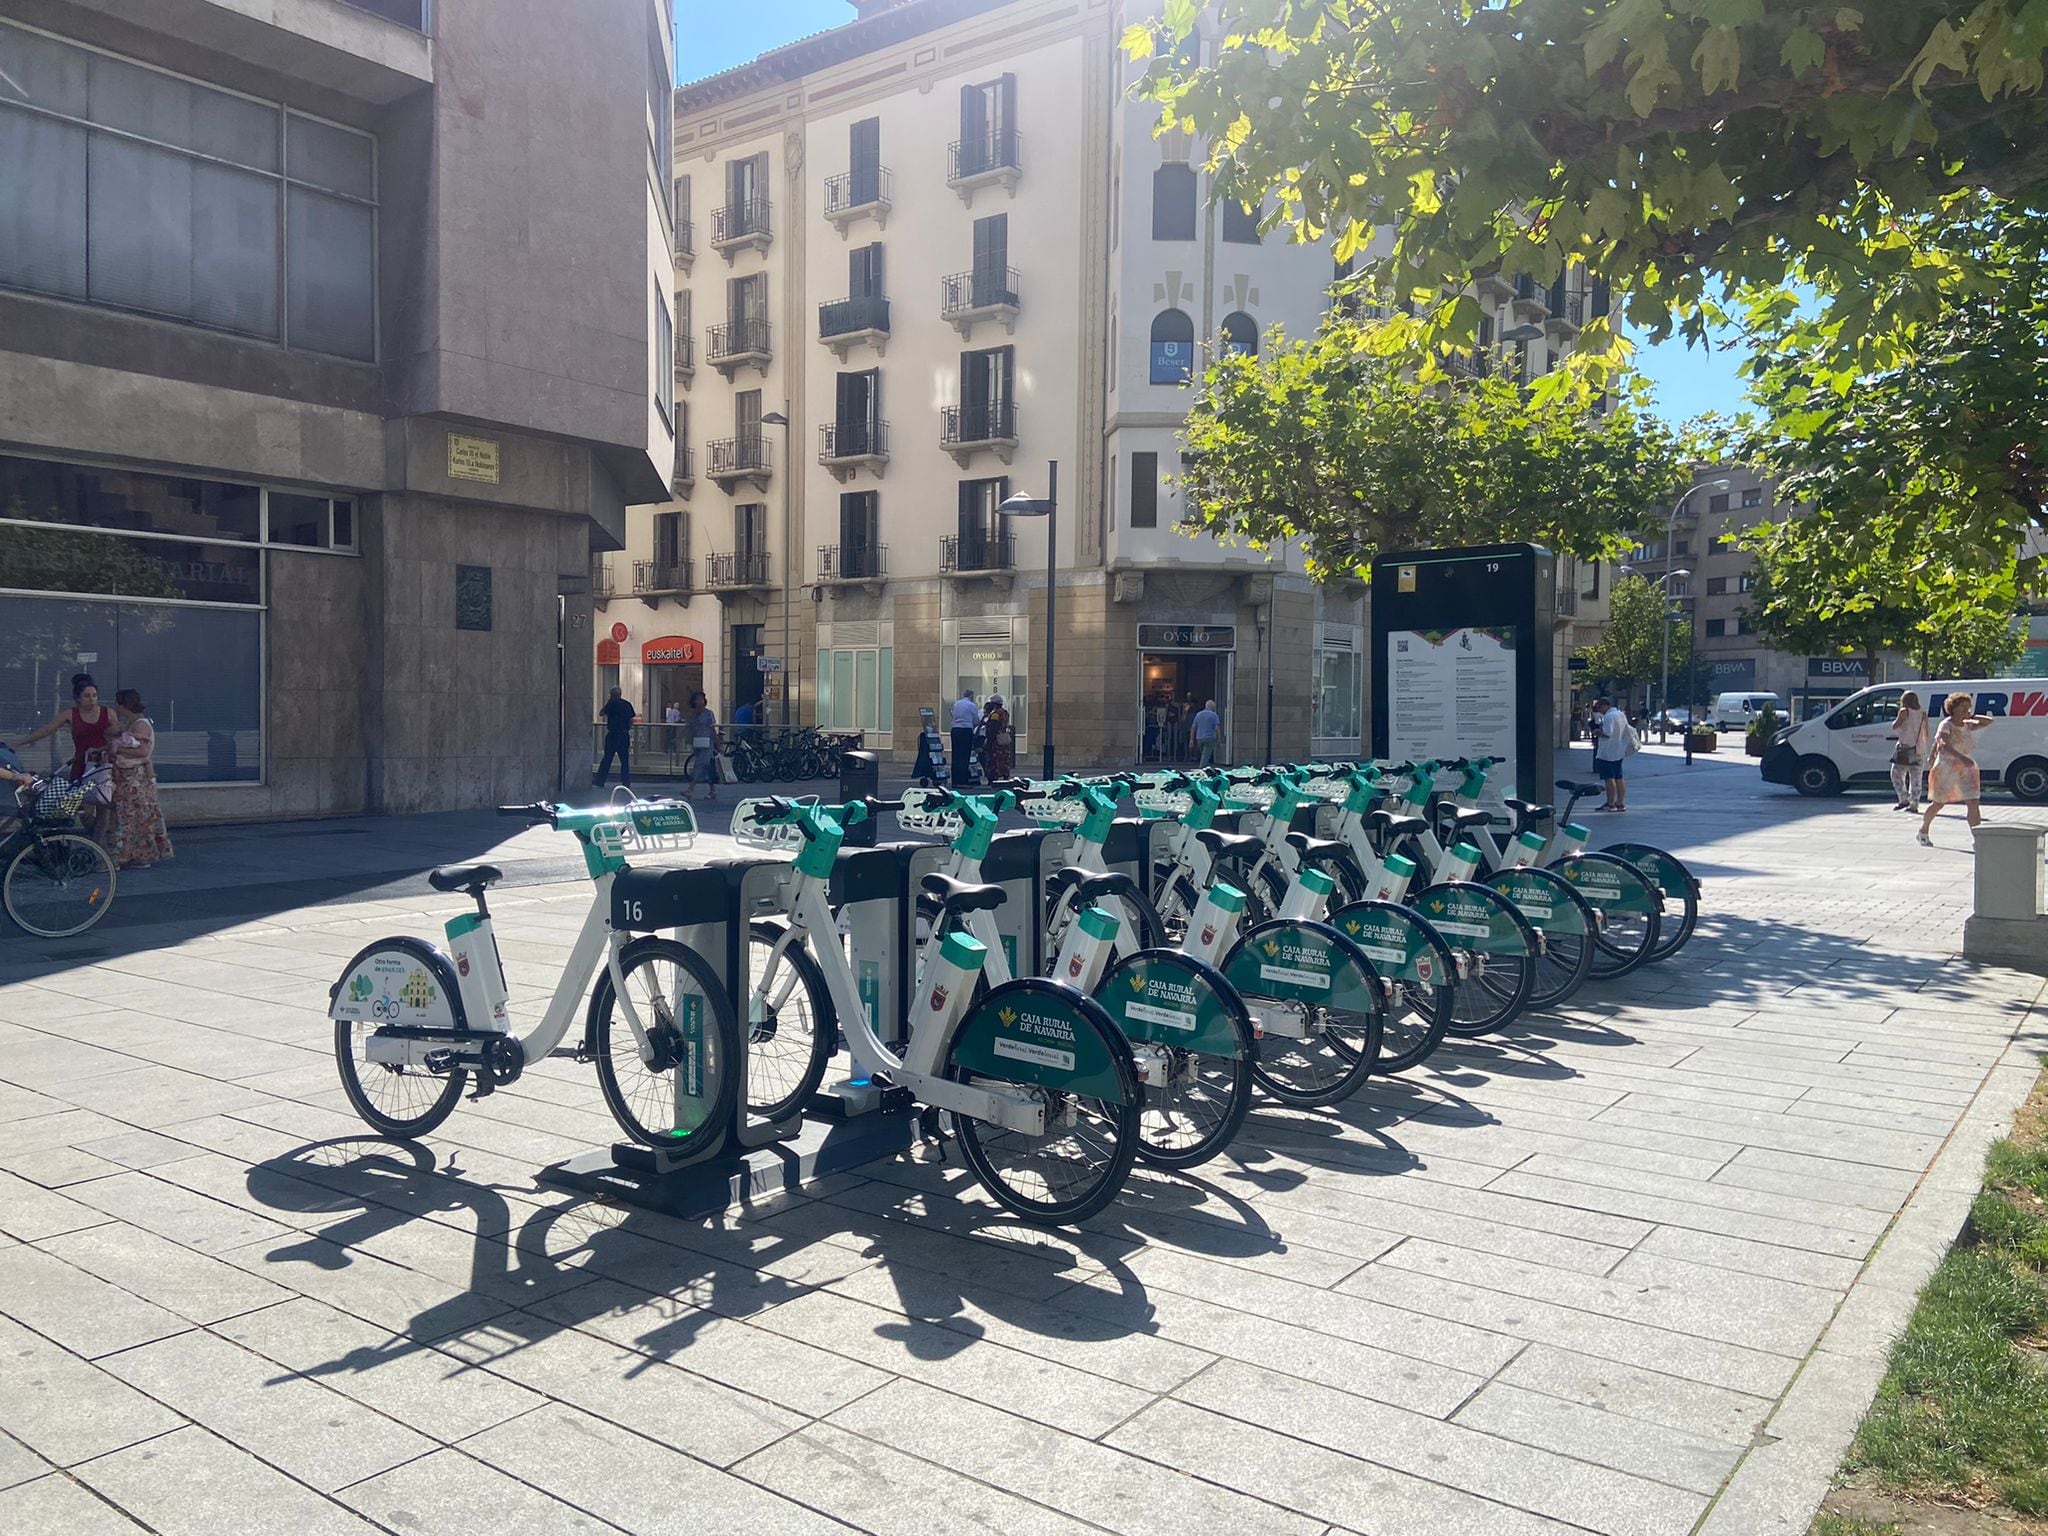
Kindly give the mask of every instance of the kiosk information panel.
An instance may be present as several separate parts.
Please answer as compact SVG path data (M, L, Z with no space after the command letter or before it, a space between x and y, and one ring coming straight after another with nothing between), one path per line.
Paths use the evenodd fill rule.
M1397 760L1495 755L1505 760L1490 783L1502 797L1531 792L1549 783L1554 749L1551 698L1555 559L1538 545L1516 544L1455 549L1384 553L1376 560L1372 581L1373 751L1376 758Z

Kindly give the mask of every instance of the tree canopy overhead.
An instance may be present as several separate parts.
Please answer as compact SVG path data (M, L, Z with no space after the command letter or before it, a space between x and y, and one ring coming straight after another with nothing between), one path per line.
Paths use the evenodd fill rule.
M1378 275L1402 297L1421 300L1417 319L1389 327L1386 343L1468 340L1479 312L1462 287L1492 272L1549 279L1579 261L1625 293L1628 320L1659 337L1676 321L1698 338L1722 287L1770 287L1843 267L1891 283L1881 307L1833 296L1861 330L1909 324L1953 270L1918 247L1898 220L1975 191L2022 200L2048 192L2048 0L1866 0L1820 4L1749 0L1218 0L1221 44L1200 68L1185 43L1203 8L1192 0L1169 0L1161 23L1128 32L1126 50L1152 62L1138 90L1161 103L1164 122L1203 134L1221 195L1277 197L1273 218L1311 235L1335 232L1340 260L1389 227ZM1588 325L1580 353L1593 367L1614 357L1615 334L1599 319Z
M1225 354L1207 369L1183 430L1185 468L1179 479L1188 521L1210 533L1262 545L1298 538L1318 573L1363 576L1382 550L1528 540L1587 559L1617 558L1648 510L1667 505L1686 481L1688 457L1668 428L1626 404L1605 411L1585 389L1567 389L1546 404L1504 377L1467 378L1448 384L1426 384L1394 360L1366 352L1360 322L1338 315L1313 339L1271 345L1263 356Z

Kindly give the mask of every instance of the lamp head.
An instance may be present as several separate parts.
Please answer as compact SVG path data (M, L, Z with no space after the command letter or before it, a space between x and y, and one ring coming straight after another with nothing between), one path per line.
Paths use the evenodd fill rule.
M1498 340L1504 343L1524 342L1543 338L1545 333L1541 327L1530 323L1524 323L1501 333Z
M767 412L759 418L761 424L782 427L786 427L790 424L788 419L782 412Z
M1009 496L1000 503L997 510L1000 515L1014 517L1035 517L1046 516L1053 512L1055 506L1050 500L1030 496L1020 492Z

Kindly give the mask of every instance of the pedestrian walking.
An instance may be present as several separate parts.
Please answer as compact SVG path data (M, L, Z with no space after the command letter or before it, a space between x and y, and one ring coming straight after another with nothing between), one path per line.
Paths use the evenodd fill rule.
M1929 717L1916 691L1909 690L1904 693L1895 719L1893 736L1897 744L1891 757L1891 777L1897 810L1916 813L1920 811L1924 788L1923 779L1929 743Z
M972 689L964 689L952 708L951 719L952 761L956 784L963 786L973 783L972 767L975 732L980 719L980 712Z
M631 703L624 700L621 688L613 687L608 700L601 710L605 729L604 746L600 767L593 780L595 787L603 788L615 756L619 766L621 784L630 787L630 760L631 728L637 712Z
M709 707L707 696L701 689L692 693L681 723L687 732L692 750L689 779L684 798L694 802L696 785L708 785L708 800L717 802L719 733L717 716Z
M1626 791L1624 766L1634 731L1623 711L1608 698L1603 697L1595 701L1595 738L1594 761L1596 774L1603 784L1606 798L1604 804L1596 809L1611 812L1625 812Z
M992 695L982 718L983 739L983 760L989 779L995 781L1009 778L1013 771L1013 735L1012 718L1001 695Z
M1213 766L1218 752L1222 726L1215 699L1208 699L1201 710L1197 711L1191 720L1189 740L1191 752L1197 754L1199 767L1206 768Z
M122 733L113 742L113 772L114 782L109 851L120 869L143 867L170 860L174 853L161 810L153 761L155 738L153 723L146 717L144 700L136 689L118 690L115 707Z
M1968 823L1973 829L1981 824L1981 773L1975 757L1975 733L1993 723L1992 717L1972 714L1973 696L1961 691L1949 694L1944 704L1944 717L1935 733L1932 763L1928 781L1928 802L1916 839L1923 846L1932 846L1930 828L1944 806L1960 803L1965 809Z
M89 770L103 767L111 763L113 737L118 733L113 712L101 705L96 681L91 674L81 672L72 677L73 706L14 743L22 748L62 730L69 732L73 752L67 775L74 784L84 778ZM88 834L103 842L112 800L112 783L95 784L87 795L84 806L85 826Z

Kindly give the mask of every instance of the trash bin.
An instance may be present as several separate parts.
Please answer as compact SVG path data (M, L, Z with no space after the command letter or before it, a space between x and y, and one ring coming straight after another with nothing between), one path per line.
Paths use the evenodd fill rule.
M879 794L879 756L872 751L853 750L842 753L838 798L842 802ZM844 846L872 847L876 845L875 821L871 818L847 829Z

